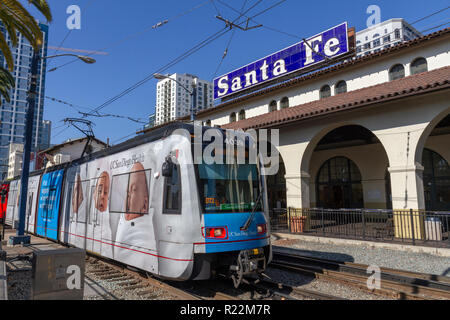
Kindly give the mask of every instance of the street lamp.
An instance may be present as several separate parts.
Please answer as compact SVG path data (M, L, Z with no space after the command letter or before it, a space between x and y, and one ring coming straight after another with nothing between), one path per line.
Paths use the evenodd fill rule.
M26 118L25 134L24 149L21 178L20 187L19 220L19 224L16 236L10 236L10 244L14 245L22 243L25 244L30 244L30 236L24 236L27 195L28 189L29 166L32 140L33 131L34 113L36 98L37 77L38 65L39 61L62 56L74 56L86 63L91 64L96 62L96 60L90 57L71 54L61 54L52 56L42 57L39 54L41 48L39 47L34 53L31 66L31 80L30 89L28 92L28 108Z
M170 77L170 76L157 73L156 73L152 75L155 77L153 78L160 80L168 79L176 82L177 83L188 92L191 96L192 104L191 102L190 115L190 119L191 121L195 121L196 116L195 115L196 106L197 92L197 88L195 82L192 87L192 91L185 87L182 83L175 79L171 78Z

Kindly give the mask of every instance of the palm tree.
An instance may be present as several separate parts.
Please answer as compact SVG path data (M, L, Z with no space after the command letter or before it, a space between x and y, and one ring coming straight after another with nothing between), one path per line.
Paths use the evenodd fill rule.
M8 33L13 46L17 46L18 42L17 35L19 31L29 42L35 51L39 51L43 41L43 36L39 26L34 17L23 6L18 0L0 0L0 20ZM3 33L0 31L0 50L7 62L8 70L0 67L0 94L4 97L6 101L10 102L9 91L14 85L14 80L10 72L12 72L14 67L14 61L12 53ZM28 3L32 5L50 22L52 19L51 11L46 0L28 0Z

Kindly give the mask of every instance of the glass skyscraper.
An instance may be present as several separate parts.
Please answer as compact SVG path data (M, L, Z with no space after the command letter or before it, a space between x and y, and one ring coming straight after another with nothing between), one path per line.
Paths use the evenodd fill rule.
M19 33L17 46L13 47L9 35L4 27L0 22L0 30L3 34L9 45L13 54L14 62L14 69L12 73L15 80L15 86L10 92L11 101L9 104L2 96L1 100L0 131L0 181L6 178L8 169L9 147L10 143L16 143L23 144L24 142L26 115L28 106L27 97L27 93L30 87L31 77L31 66L33 53L33 49L27 40ZM34 117L32 146L32 151L38 151L43 141L43 116L44 110L45 88L46 62L44 58L39 61L36 93L37 91ZM48 26L39 22L39 25L43 33L43 43L41 53L41 57L47 56L48 38ZM4 57L0 52L0 64L7 70L7 64Z

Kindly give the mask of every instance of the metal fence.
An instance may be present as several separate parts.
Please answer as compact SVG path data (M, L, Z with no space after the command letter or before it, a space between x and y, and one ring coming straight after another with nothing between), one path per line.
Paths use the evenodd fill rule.
M336 237L341 238L401 242L416 245L426 245L450 247L450 212L433 212L421 210L384 210L362 209L328 209L312 208L298 209L291 208L287 209L275 209L271 211L271 227L273 232L281 232Z

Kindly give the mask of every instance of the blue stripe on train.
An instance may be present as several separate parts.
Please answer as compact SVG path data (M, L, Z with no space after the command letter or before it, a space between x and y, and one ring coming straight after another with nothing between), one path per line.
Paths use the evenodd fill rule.
M257 212L255 213L251 224L247 231L241 231L240 229L245 223L251 213L247 212L248 213L224 213L204 214L205 227L227 227L228 233L228 239L205 239L205 247L206 253L210 253L232 251L238 251L248 249L264 247L264 246L269 245L269 234L257 234L257 225L267 223L263 212Z
M37 214L37 221L36 234L55 240L59 239L58 238L57 232L58 228L58 218L63 177L63 170L60 170L43 175L41 185Z

